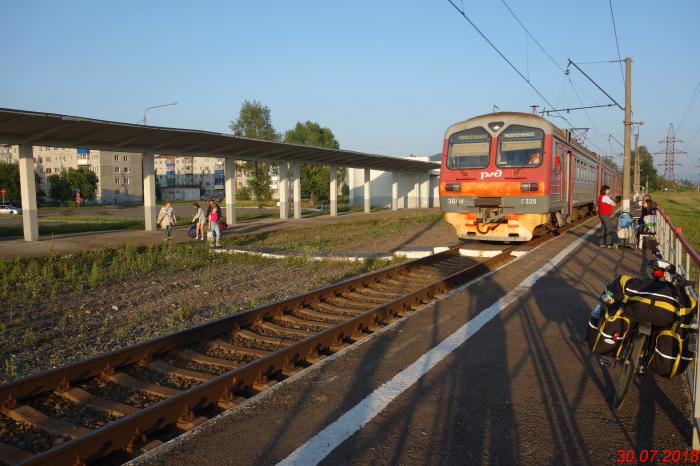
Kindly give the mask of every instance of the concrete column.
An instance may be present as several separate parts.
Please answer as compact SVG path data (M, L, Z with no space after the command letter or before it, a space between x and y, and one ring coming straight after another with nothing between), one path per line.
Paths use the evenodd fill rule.
M414 199L414 205L413 203L414 208L420 208L420 176L417 172L416 174L414 174L415 179L414 186L412 192Z
M391 199L391 210L398 210L398 182L399 174L395 170L392 174L392 178Z
M419 175L419 177L423 178L421 183L420 198L420 207L425 208L430 208L430 174L429 172L424 175Z
M33 145L19 145L19 161L21 206L23 218L23 232L25 241L39 241L38 218L35 176L33 154Z
M337 165L330 165L330 216L338 216L337 203Z
M225 188L226 218L227 224L232 225L236 223L236 186L235 159L226 157L224 160Z
M154 161L154 153L143 153L142 158L143 190L144 200L145 231L156 231L158 227L156 223L157 217L157 210L156 187Z
M301 218L301 194L300 171L300 162L292 162L292 176L293 188L294 218L297 219Z
M288 200L289 190L289 184L288 163L284 162L279 164L278 168L279 174L278 190L279 194L280 219L289 219L289 204Z
M364 212L367 213L371 212L371 201L370 180L371 174L370 169L366 168L364 170Z

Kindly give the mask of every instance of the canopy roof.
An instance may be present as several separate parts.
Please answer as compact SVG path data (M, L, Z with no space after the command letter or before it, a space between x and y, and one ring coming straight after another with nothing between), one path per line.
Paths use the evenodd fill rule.
M141 153L147 152L196 156L230 157L241 160L282 162L295 161L317 164L336 165L357 168L367 168L389 171L405 171L422 172L440 167L438 163L350 151L323 148L238 137L228 134L188 129L181 129L116 122L64 115L0 108L0 144L27 144L45 146L70 147Z

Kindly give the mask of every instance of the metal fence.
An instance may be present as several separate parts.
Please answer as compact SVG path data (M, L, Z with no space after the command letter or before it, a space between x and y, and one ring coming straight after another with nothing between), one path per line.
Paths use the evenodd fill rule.
M681 227L676 227L660 205L656 214L656 235L659 251L665 260L674 263L678 272L694 284L694 290L700 290L700 256L683 235ZM700 449L700 376L700 357L696 354L695 359L687 372L693 406L693 434L692 449ZM697 351L698 345L698 334L694 333L691 337ZM700 329L700 313L696 313L696 322Z

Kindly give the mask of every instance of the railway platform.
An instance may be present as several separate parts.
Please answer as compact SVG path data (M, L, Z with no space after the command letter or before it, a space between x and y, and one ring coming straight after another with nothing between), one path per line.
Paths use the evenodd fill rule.
M150 465L189 464L406 464L410 465L479 464L614 464L621 450L689 450L692 436L692 405L686 376L668 380L648 375L632 387L621 410L612 410L611 403L619 369L601 367L584 342L588 315L603 287L621 273L640 275L645 264L638 249L599 249L596 229L597 219L592 219L501 268L458 289L350 347L140 458L136 463Z

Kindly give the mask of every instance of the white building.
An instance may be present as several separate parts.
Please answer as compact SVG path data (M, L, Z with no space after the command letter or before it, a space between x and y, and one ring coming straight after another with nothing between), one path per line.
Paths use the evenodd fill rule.
M396 172L398 209L424 207L439 207L439 170L432 170L424 174L413 172L412 173ZM391 207L392 195L392 183L394 179L394 173L377 170L369 170L369 180L372 206ZM349 192L349 201L351 205L362 206L364 201L365 170L349 168L348 172ZM414 160L440 162L442 154L436 154L432 156L408 156Z

